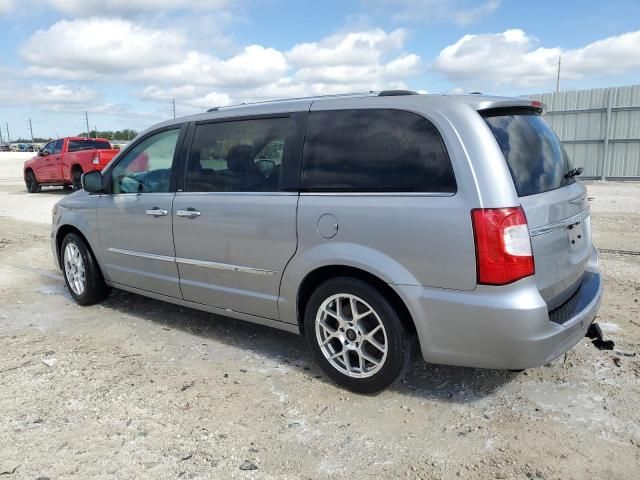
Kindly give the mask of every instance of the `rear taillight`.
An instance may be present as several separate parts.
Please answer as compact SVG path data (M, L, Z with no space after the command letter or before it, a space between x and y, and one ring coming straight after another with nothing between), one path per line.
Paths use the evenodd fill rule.
M478 283L490 285L505 285L534 274L535 270L530 238L525 214L521 207L506 208L476 209L471 211L475 241Z
M97 155L93 157L92 162L93 165L98 165L100 163L99 156Z

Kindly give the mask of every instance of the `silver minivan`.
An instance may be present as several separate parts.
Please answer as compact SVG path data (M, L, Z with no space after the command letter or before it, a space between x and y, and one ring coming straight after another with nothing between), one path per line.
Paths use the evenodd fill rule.
M111 287L304 335L323 372L342 386L360 392L374 392L389 386L410 362L415 345L426 362L476 367L519 370L547 363L578 343L594 320L603 291L597 252L592 244L589 207L585 187L575 180L581 169L573 167L559 140L541 116L543 105L526 99L468 95L419 95L409 91L385 91L380 93L287 100L222 108L158 124L135 138L103 171L84 174L83 189L59 201L53 210L52 248L73 299L85 306L105 299Z

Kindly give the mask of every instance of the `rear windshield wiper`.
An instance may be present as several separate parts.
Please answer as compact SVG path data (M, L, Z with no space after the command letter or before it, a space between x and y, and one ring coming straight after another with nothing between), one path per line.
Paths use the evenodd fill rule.
M567 172L564 176L564 178L568 179L577 176L581 175L584 170L584 168L582 167L577 167L579 168L574 168Z

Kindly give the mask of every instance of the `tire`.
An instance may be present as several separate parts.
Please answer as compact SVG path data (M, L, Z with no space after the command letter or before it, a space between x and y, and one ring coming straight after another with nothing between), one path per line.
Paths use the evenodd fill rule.
M25 182L27 189L28 193L37 193L41 191L41 187L37 181L36 177L32 170L28 170L25 176Z
M82 189L81 179L83 172L81 168L77 167L72 170L71 174L72 178L72 190L75 191Z
M368 283L349 277L338 277L324 282L314 291L306 305L304 317L304 331L307 342L323 372L336 383L354 392L370 394L380 391L391 385L412 361L413 337L403 324L389 301L377 290ZM353 323L352 300L360 318ZM341 304L341 316L337 311L337 302Z
M69 292L77 303L84 306L98 303L108 296L111 289L105 282L99 267L93 255L85 241L78 234L70 233L64 237L61 247L60 256L64 278Z

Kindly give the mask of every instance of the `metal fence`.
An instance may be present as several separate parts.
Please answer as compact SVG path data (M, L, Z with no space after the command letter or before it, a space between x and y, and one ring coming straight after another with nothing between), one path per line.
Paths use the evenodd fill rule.
M558 135L575 165L584 167L583 178L616 179L631 179L640 180L640 85L621 87L527 95L529 99L542 101L546 106L545 118Z

